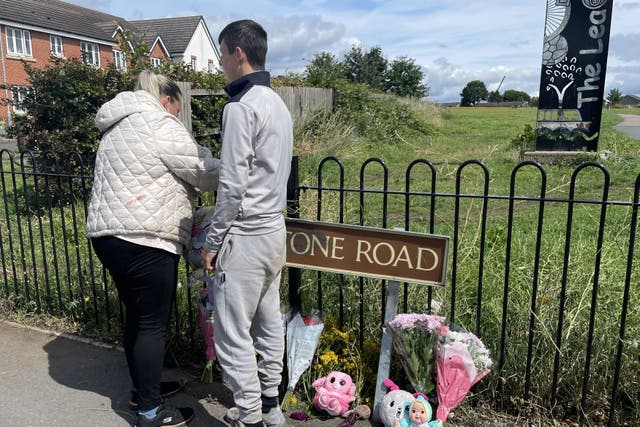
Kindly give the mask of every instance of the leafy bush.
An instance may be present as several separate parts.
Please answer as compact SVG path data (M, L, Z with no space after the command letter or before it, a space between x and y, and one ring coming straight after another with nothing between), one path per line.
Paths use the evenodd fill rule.
M353 84L341 81L335 86L336 96L336 102L335 111L341 115L350 125L354 127L358 135L364 138L377 141L382 140L396 140L404 135L413 134L428 135L432 133L432 127L415 116L407 104L401 102L393 96L374 94L368 86L363 84Z
M142 68L148 67L149 63L138 58L142 53L136 51L132 53L134 59L129 59L131 65L125 72L118 70L112 65L104 69L97 69L92 66L84 64L76 58L69 59L51 58L51 62L46 68L36 68L27 63L23 63L32 90L26 91L24 100L18 106L28 114L16 117L15 123L8 129L9 135L18 139L22 148L45 151L50 150L62 158L73 152L79 152L84 158L88 158L96 151L100 137L100 131L94 126L94 117L100 106L122 91L133 89L137 75ZM221 95L213 98L194 98L193 117L193 130L197 139L201 138L204 144L214 148L220 143L214 138L219 127L221 110L226 97ZM188 66L182 64L166 63L156 71L178 81L186 81L191 83L193 88L218 90L222 95L222 89L226 81L223 75L192 71Z
M76 58L70 59L52 58L52 63L47 68L37 69L27 63L24 64L29 83L33 89L26 92L24 100L18 106L28 113L23 116L17 116L14 124L9 129L9 135L19 139L23 148L35 150L52 150L63 157L75 151L79 152L85 157L94 152L101 134L94 126L94 117L98 107L126 88L132 87L134 79L131 75L119 72L112 66L105 69L98 69L82 63Z
M44 68L36 68L24 62L31 90L26 91L24 99L17 106L27 113L16 117L14 123L8 130L9 136L17 138L19 150L32 150L24 155L27 164L40 173L60 173L59 165L51 160L54 153L68 172L91 175L94 161L101 134L94 124L94 118L100 106L122 91L133 90L136 78L140 70L150 65L142 50L136 49L128 58L129 69L123 72L111 65L103 70L84 64L76 58L69 59L55 58ZM222 108L227 97L221 90L226 82L224 75L195 72L183 64L168 63L155 70L177 81L188 81L197 89L211 89L221 95L192 98L192 131L196 139L215 153L219 153L220 141L219 125ZM53 204L64 203L73 197L82 197L78 189L64 188L59 198L53 180L44 179L41 175L35 185L38 197L42 200L51 200ZM76 151L85 163L78 162Z
M333 317L327 316L325 320L325 327L321 335L315 357L309 369L304 372L301 378L302 398L309 406L310 411L315 393L313 382L318 379L327 375L333 371L339 371L350 375L356 386L356 400L352 407L358 404L365 404L372 407L375 390L378 359L380 351L379 343L368 340L364 342L363 347L359 347L356 331L345 327L340 328Z
M517 150L522 151L534 150L536 142L536 131L530 124L526 124L521 132L511 139L510 143L510 147Z

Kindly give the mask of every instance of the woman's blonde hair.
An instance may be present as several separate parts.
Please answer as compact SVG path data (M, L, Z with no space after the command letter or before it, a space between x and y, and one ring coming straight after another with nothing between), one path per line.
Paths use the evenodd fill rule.
M179 101L182 97L182 92L176 83L169 78L163 75L157 74L152 71L144 69L140 72L134 90L144 90L150 93L158 99L164 96L169 96L172 101Z

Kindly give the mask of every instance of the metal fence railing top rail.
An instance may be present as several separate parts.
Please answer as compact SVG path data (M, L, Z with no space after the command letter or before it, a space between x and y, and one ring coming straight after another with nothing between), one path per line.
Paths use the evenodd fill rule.
M454 172L445 177L426 159L415 160L401 173L388 169L383 160L371 157L353 175L336 156L319 161L314 184L300 184L298 158L294 159L288 190L288 215L321 221L395 228L451 236L447 286L442 289L403 283L401 294L401 311L439 312L451 322L480 336L492 351L497 367L483 387L498 398L494 404L508 407L516 398L545 407L559 416L578 415L584 421L593 420L594 408L608 406L607 424L639 422L640 374L640 299L636 240L640 177L636 179L628 201L610 199L611 178L604 166L592 162L577 166L560 193L557 186L550 190L548 174L540 164L528 161L514 166L505 193L490 194L491 173L484 163L473 160L461 163ZM32 311L70 317L105 336L119 334L124 313L111 281L94 255L84 230L92 177L79 155L60 160L50 153L23 153L18 156L4 149L0 153L0 187L3 205L0 209L0 258L3 274L0 289L3 298ZM305 310L316 308L358 332L360 343L377 338L384 321L386 282L336 274L289 269L284 293L291 306ZM199 344L194 305L195 293L186 285L177 289L171 341L176 347L195 349ZM181 266L180 284L187 284L188 266Z

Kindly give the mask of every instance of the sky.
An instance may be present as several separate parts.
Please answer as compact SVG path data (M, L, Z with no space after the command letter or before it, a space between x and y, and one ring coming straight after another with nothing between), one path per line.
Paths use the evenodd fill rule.
M355 44L366 50L378 46L389 61L402 57L412 58L422 68L426 83L430 88L428 99L439 102L460 101L460 92L469 81L482 80L490 91L497 89L504 76L500 92L510 89L526 92L535 97L539 91L546 6L546 0L251 0L233 1L189 0L72 0L68 2L132 20L198 15L203 16L216 43L218 34L227 23L240 19L254 19L264 27L268 34L269 49L266 68L273 75L304 72L305 67L316 53L331 52L339 61ZM640 93L640 0L608 0L613 2L608 63L606 72L605 95L613 88L619 89L623 95Z

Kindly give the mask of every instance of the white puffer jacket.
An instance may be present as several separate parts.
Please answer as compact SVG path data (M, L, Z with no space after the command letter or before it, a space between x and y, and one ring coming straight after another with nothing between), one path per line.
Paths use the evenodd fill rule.
M104 133L97 152L91 200L87 220L87 237L114 236L140 236L157 237L186 245L190 240L193 212L191 201L197 196L196 191L214 191L218 186L219 160L213 158L209 150L197 144L177 118L170 114L154 96L144 91L121 93L101 107L95 118L95 124Z

